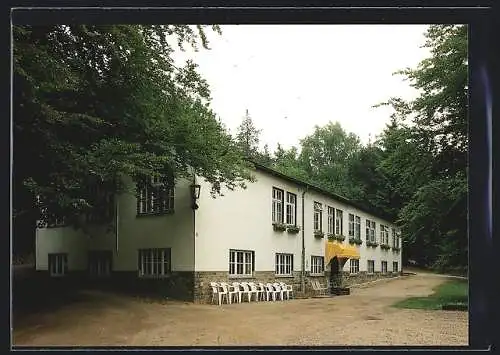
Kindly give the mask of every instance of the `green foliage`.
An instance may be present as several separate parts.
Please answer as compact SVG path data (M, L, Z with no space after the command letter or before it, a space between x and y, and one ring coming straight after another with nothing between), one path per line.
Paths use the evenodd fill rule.
M443 305L454 304L468 305L468 285L467 280L451 280L453 281L448 281L440 285L434 289L434 293L426 297L414 297L403 300L393 305L394 307L401 308L419 309L440 310L442 309Z
M349 239L349 243L352 244L361 245L363 243L361 239L360 238L350 237Z
M298 226L289 225L288 227L287 225L287 232L291 234L295 234L297 233L302 229Z
M258 147L260 139L259 137L262 130L257 129L254 124L252 119L249 114L248 110L246 110L245 115L241 123L237 128L236 139L239 147L244 154L249 157L257 157L258 153Z
M282 223L273 223L273 230L276 231L282 231L280 232L287 230L287 225Z
M92 204L91 197L87 191L89 186L102 183L113 191L120 190L121 176L128 175L137 178L150 175L169 174L176 178L196 173L206 178L212 185L214 194L220 193L221 185L231 189L245 186L245 181L251 180L251 165L245 161L231 136L209 108L210 94L207 82L197 73L195 64L189 60L183 68L174 67L172 57L176 45L209 48L204 26L166 25L118 25L96 26L81 25L17 26L13 27L14 109L14 207L17 214L33 207L33 196L42 195L44 203L52 210L64 215L77 214ZM221 32L216 25L214 31Z

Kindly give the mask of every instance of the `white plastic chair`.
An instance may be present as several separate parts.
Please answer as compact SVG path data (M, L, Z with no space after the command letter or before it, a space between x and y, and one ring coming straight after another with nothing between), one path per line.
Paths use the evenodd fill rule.
M277 291L279 296L279 300L284 300L284 294L285 290L283 289L279 283L276 282L272 284L272 285L276 291Z
M285 290L287 297L287 299L293 298L293 289L292 285L285 284L284 282L280 282L281 287Z
M236 300L238 300L237 295L238 297L238 291L235 290L234 286L230 285L229 284L225 282L221 282L220 285L226 293L227 291L229 304L232 304L233 297L236 297Z
M249 285L250 290L251 294L255 294L256 298L255 296L256 301L259 301L263 292L263 291L260 290L260 286L258 289L258 287L255 283L251 282L247 284Z
M232 283L232 284L234 288L237 293L238 297L238 302L241 303L242 301L242 295L246 293L248 294L248 288L246 292L243 286L243 283L235 282Z
M248 302L251 302L252 295L256 294L256 292L252 290L247 282L244 282L240 283L240 284L243 289L243 291L242 293L247 295L248 297Z
M264 284L262 283L258 283L260 284L257 284L258 291L260 292L259 297L259 301L261 298L264 302L266 299L266 288Z
M224 297L225 295L226 301L227 303L228 301L228 294L215 282L210 282L210 286L212 289L212 302L213 304L215 300L217 297L218 303L218 305L221 305Z
M271 283L267 283L266 286L266 297L268 302L270 300L270 296L272 296L272 300L275 301L276 301L276 297L279 292L280 291L276 291Z

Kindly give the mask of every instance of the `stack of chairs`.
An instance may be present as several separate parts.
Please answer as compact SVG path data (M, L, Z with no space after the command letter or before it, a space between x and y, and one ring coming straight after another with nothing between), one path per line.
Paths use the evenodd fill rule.
M252 300L257 301L281 301L288 300L293 298L293 287L283 282L266 283L244 282L233 282L230 284L226 282L210 282L210 286L212 290L212 302L222 306L225 300L225 304L240 303L244 301L251 302Z

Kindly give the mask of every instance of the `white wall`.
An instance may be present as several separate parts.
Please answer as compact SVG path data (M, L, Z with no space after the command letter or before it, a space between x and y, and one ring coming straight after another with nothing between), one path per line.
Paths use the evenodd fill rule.
M247 190L239 189L232 191L223 190L224 196L213 199L210 195L210 185L201 178L199 180L202 186L199 203L200 207L196 213L196 260L195 267L196 271L224 271L228 269L229 259L229 249L251 250L255 252L255 271L273 271L275 267L275 253L294 253L294 271L301 271L302 230L296 234L289 234L285 232L275 232L272 227L272 186L297 194L297 225L302 226L302 188L295 184L258 170L255 174L258 182L248 184ZM367 259L375 259L375 271L380 270L381 257L388 262L388 271L392 271L392 261L398 261L401 270L401 255L390 250L386 252L379 248L365 247L365 221L367 216L377 222L377 241L379 241L380 223L393 227L392 224L314 191L308 190L305 195L305 221L304 225L306 257L305 256L306 271L310 270L311 255L324 256L328 223L327 206L343 209L343 233L346 237L344 243L348 245L348 213L353 213L361 217L361 237L363 244L358 247L361 256L360 271L367 271ZM314 200L323 204L323 224L324 238L316 238L313 234L313 218ZM349 261L344 265L344 270L349 271Z
M118 231L118 240L114 229L109 230L106 226L91 228L87 235L81 230L75 230L71 227L37 229L36 242L36 257L37 270L48 270L48 254L60 252L68 253L68 270L85 270L87 266L87 251L92 250L113 250L113 271L137 271L138 249L147 248L171 248L172 266L172 271L192 271L194 267L194 216L191 204L190 180L181 179L176 183L174 202L175 213L157 216L137 216L135 194L131 192L123 193L117 196L119 216ZM123 182L127 185L132 186L132 179L128 178Z

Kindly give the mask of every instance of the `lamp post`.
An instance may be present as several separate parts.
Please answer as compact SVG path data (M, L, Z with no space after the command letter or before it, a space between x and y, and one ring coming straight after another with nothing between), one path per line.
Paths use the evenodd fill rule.
M191 186L190 184L191 191L192 203L192 207L194 210L198 209L199 206L198 205L196 202L200 195L201 187L199 184L192 184Z

